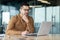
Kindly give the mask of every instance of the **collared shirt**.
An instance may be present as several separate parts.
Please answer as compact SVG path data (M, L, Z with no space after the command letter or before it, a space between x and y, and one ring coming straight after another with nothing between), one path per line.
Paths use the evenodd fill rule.
M9 35L13 35L20 34L24 31L26 30L30 32L31 33L35 32L34 31L34 22L32 17L28 16L29 24L28 22L28 26L26 23L21 17L19 14L17 15L12 17L11 20L10 19L8 26L7 24L6 34Z

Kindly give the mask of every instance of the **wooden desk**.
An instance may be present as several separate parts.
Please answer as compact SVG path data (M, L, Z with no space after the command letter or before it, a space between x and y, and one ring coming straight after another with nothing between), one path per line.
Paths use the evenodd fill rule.
M33 36L21 36L17 35L11 36L6 35L4 39L5 40L21 40L19 39L24 40L37 40L35 39L40 40L60 40L60 34L50 34L46 36L37 36L39 37Z

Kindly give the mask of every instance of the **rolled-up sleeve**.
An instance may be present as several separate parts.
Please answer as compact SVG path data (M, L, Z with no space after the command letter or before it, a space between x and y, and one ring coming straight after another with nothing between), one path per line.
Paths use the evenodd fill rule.
M16 21L17 21L15 16L13 16L9 22L9 24L7 26L6 32L4 32L8 35L20 34L21 34L21 31L17 31L15 28L15 25Z

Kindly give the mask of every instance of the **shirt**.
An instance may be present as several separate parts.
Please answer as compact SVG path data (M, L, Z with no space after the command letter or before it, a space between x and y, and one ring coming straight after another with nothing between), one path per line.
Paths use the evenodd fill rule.
M26 30L31 33L35 32L34 31L34 22L32 17L28 16L29 24L28 22L28 26L26 23L22 18L20 15L20 14L17 15L12 17L11 20L10 20L8 25L7 26L6 32L4 32L8 35L16 35L20 34L24 31Z

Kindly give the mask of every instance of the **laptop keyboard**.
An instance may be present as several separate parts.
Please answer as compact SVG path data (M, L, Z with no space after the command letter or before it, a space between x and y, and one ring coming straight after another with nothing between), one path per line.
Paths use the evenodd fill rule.
M26 34L26 36L37 36L37 33L29 33L31 34Z

